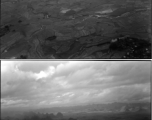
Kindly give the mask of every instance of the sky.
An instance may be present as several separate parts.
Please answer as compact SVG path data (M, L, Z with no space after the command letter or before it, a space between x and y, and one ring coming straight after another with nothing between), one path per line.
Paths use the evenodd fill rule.
M125 102L150 102L150 73L151 61L2 61L1 64L1 108L18 107L37 107L42 108L46 106L54 107L63 106L84 105L89 104L102 103Z

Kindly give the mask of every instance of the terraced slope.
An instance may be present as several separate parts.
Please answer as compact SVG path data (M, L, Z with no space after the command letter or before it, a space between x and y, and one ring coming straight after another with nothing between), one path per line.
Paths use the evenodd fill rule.
M129 1L116 0L112 1L86 0L88 1L80 0L61 0L56 1L46 0L32 0L28 1L24 0L16 1L14 0L10 1L2 0L1 29L0 35L1 39L1 58L6 59L14 58L45 59L90 59L107 59L111 58L115 59L120 58L141 58L139 59L151 58L151 30L150 15L151 13L150 2L146 0Z

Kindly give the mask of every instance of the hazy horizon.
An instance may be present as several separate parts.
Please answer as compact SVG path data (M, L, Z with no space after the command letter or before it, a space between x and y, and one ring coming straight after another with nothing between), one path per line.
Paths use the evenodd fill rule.
M150 102L150 72L151 62L149 61L94 61L15 61L1 61L1 109L10 108L40 108L49 107L72 106L78 105L97 104L101 104L117 102L126 102L124 103L132 102Z

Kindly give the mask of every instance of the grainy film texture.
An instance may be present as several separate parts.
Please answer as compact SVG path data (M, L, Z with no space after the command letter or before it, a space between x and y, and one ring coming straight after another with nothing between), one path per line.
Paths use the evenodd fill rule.
M1 25L0 29L1 49L1 58L4 59L71 59L151 59L151 0L1 0Z
M2 61L1 72L2 77L1 82L1 120L151 120L151 107L150 109L151 102L151 98L150 94L151 90L150 83L150 71L151 61L135 61L131 62L127 61L114 61L116 62L108 61L103 62L101 61L61 61L57 62L49 61L51 62L43 61L20 61L14 62L6 61Z

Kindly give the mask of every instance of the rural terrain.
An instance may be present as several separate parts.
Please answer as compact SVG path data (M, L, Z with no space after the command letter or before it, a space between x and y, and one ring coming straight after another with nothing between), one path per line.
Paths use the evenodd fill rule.
M3 119L1 120L150 120L151 118L151 116L150 103L111 103L109 104L97 104L78 106L61 107L49 108L34 109L30 111L32 112L26 111L25 113L25 110L21 112L13 111L10 110L6 112L4 110L2 114L3 115ZM63 111L61 112L56 112L58 111Z
M1 44L0 42L1 50L1 58L4 59L131 59L146 59L151 58L151 25L150 21L151 17L151 5L149 0L1 0L1 21L0 34Z

